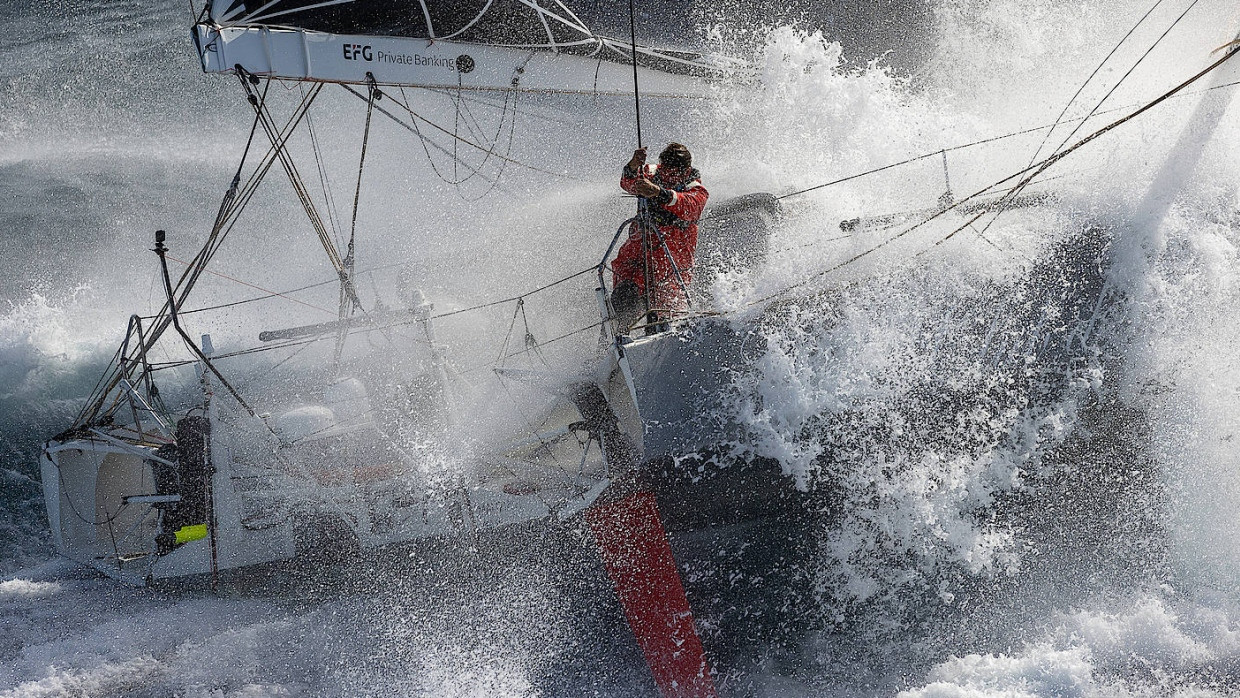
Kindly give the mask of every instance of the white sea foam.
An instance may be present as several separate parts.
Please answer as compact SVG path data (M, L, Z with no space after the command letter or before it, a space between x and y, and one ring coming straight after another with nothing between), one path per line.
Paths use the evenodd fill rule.
M82 317L72 318L65 308L79 302L88 294L87 289L79 289L65 304L55 304L43 295L35 293L19 302L9 301L9 306L0 316L0 355L4 356L0 364L0 395L9 396L41 392L42 387L55 381L54 375L75 369L77 365L96 357L103 344L103 338L92 338L92 327L81 324Z
M58 582L50 581L34 581L23 579L11 579L0 583L0 601L10 598L19 597L44 597L53 595L60 591L61 587Z
M1057 618L1049 637L1012 654L982 655L974 654L948 659L931 670L924 686L902 692L900 698L967 698L997 696L1036 698L1047 696L1217 696L1234 695L1230 668L1240 655L1240 625L1234 604L1141 596L1118 610L1081 611Z
M1137 365L1131 387L1158 417L1156 446L1172 496L1174 529L1179 566L1199 584L1234 589L1240 574L1240 548L1234 536L1240 525L1235 504L1240 494L1237 451L1234 445L1240 411L1240 371L1229 348L1240 328L1235 321L1240 307L1236 271L1239 236L1235 223L1237 204L1234 193L1176 208L1154 240L1134 311L1140 330L1133 354Z
M0 633L0 695L8 698L61 695L328 696L362 695L477 696L538 696L550 662L577 641L566 633L570 615L579 614L554 593L548 566L533 560L473 576L440 579L441 570L407 570L400 575L357 566L358 586L375 586L365 594L339 588L322 598L317 587L304 583L280 589L285 598L221 598L202 593L153 594L118 586L108 579L63 577L55 583L10 580L1 589L39 589L41 593L0 596L0 611L6 621Z

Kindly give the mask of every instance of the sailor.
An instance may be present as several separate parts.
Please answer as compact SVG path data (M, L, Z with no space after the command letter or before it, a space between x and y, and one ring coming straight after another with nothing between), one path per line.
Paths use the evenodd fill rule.
M698 222L709 195L700 180L700 172L692 166L692 156L687 147L679 143L671 143L660 153L658 165L646 165L647 148L638 148L624 168L620 184L625 191L645 200L644 213L632 226L612 265L614 288L612 302L622 329L632 326L647 308L646 301L653 316L646 319L648 323L667 319L672 313L684 309L687 303L686 290L693 273L694 254L698 235Z

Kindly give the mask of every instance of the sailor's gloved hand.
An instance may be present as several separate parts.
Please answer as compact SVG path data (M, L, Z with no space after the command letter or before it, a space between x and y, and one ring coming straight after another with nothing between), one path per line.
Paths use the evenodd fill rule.
M634 151L633 155L627 166L630 169L634 171L639 171L645 165L647 156L647 147L642 147Z
M632 193L640 197L652 199L661 197L664 190L659 186L648 179L643 178L632 184Z

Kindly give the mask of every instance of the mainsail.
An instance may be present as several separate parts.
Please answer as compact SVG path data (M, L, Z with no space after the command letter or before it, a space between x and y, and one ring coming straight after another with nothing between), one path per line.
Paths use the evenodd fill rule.
M282 79L419 87L439 87L603 94L633 94L633 47L629 39L606 36L590 29L564 0L218 0L208 6L193 31L205 72L230 72L239 67L248 73ZM713 80L741 78L746 72L744 62L706 53L637 44L636 61L644 75L642 92L654 96L706 96Z

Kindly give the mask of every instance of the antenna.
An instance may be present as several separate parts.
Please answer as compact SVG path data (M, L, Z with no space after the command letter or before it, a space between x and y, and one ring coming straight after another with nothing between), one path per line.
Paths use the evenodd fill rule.
M237 401L252 417L259 418L258 414L244 399L218 370L210 360L206 353L195 344L188 334L182 327L179 322L177 302L171 282L167 264L166 255L168 249L165 244L166 234L164 230L157 230L155 235L156 239L156 245L153 251L158 255L167 298L167 306L171 322L174 328L182 338L187 347L201 360L205 368L209 370L232 395ZM263 424L270 430L271 428L264 419Z

